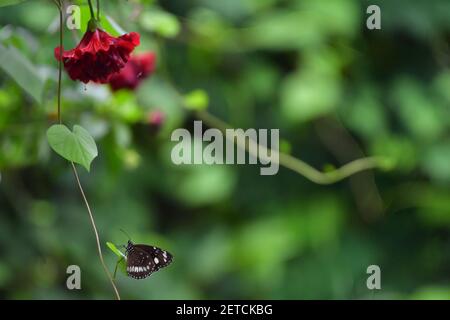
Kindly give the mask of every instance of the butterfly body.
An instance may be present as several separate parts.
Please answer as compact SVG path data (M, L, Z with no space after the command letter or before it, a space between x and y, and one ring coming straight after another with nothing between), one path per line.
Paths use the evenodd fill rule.
M149 276L153 273L164 267L168 266L173 260L173 256L168 252L157 247L141 244L134 244L130 241L128 241L125 254L127 258L127 266L126 270L128 275L129 276L136 279L143 279Z

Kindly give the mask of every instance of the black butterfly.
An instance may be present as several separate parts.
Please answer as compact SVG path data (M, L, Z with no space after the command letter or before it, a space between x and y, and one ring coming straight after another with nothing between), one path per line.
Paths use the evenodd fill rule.
M161 249L157 247L140 244L134 244L129 240L127 244L125 254L127 258L127 265L126 269L128 276L137 279L143 279L149 276L153 273L164 267L168 266L173 260L173 256L168 252Z

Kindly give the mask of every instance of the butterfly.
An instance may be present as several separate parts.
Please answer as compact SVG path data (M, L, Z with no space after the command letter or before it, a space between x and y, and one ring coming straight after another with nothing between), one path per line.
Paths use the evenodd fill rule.
M143 244L135 244L128 240L125 253L126 259L126 269L128 276L137 279L144 279L160 269L169 265L173 260L173 256L168 252L157 247Z

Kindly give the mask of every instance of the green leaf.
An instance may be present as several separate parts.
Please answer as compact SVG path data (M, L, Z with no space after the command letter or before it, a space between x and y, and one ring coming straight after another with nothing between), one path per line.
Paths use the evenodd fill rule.
M124 254L115 246L116 245L110 242L106 242L106 244L110 250L114 253L119 257L123 258L124 256Z
M28 0L0 0L0 7L2 7L12 5L16 5L26 1Z
M400 120L415 138L429 142L434 141L445 134L446 130L446 113L441 110L427 91L423 87L418 80L414 80L407 77L401 76L394 84L392 91L392 99L396 106L395 110L398 114Z
M180 24L176 17L173 15L164 11L155 10L149 11L143 13L140 19L140 23L143 29L154 32L159 35L166 38L172 38L178 35L180 28Z
M101 23L105 30L111 33L111 34L122 35L126 33L126 32L114 19L107 15L105 17L101 18Z
M18 50L14 46L6 47L0 44L0 68L4 70L20 87L34 98L38 103L42 102L44 86L45 82L43 78L39 76L38 72L31 62Z
M126 275L127 275L126 268L126 258L124 254L112 243L110 242L106 242L107 247L114 253L119 257L119 260L117 261L115 270L114 275L114 279L116 275L117 268L123 273Z
M115 270L114 274L114 278L116 277L116 273L117 269L118 268L123 274L128 275L126 269L126 259L122 257L117 261Z
M184 103L186 108L190 110L201 111L199 110L204 110L208 107L209 103L209 97L207 93L203 90L195 90L184 96Z
M442 183L450 182L450 142L447 141L433 146L428 148L423 154L422 159L422 165L424 170L433 180L438 181Z
M67 160L77 163L85 167L90 172L90 165L92 161L98 154L96 143L89 133L83 128L81 126L75 125L72 133L66 126L58 124L59 125L54 125L47 130L47 138L50 145L53 150Z
M340 85L338 81L330 76L327 78L324 75L323 77L311 72L300 72L287 77L282 85L281 92L281 111L286 120L292 123L298 123L310 121L333 111L340 97ZM327 81L322 80L326 78Z
M101 13L100 20L100 28L107 32L111 35L116 37L122 35L127 32L119 26L116 21L115 21L109 16L103 16ZM88 23L91 18L89 7L87 4L80 6L80 12L81 18L80 25L81 27L79 31L82 36L87 30Z

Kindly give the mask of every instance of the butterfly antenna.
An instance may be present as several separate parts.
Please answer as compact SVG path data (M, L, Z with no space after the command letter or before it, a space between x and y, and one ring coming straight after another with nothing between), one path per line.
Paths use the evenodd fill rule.
M126 235L129 241L131 241L131 238L127 232L126 232L122 229L119 230Z

